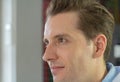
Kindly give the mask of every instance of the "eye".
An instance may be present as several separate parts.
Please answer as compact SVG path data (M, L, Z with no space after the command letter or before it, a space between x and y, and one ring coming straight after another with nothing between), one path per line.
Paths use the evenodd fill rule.
M65 38L61 37L59 38L58 39L58 43L61 44L68 42L67 41Z

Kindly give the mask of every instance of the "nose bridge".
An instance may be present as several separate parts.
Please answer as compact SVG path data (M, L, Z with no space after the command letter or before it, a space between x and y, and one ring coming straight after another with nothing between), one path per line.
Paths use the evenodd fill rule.
M44 61L48 61L55 60L57 57L55 45L51 44L47 45L47 46L44 53L43 58Z

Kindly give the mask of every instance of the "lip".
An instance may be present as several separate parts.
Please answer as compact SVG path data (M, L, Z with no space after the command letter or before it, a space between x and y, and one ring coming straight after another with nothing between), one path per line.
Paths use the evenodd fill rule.
M57 75L58 73L64 69L64 67L62 66L54 66L50 67L50 68L53 75Z

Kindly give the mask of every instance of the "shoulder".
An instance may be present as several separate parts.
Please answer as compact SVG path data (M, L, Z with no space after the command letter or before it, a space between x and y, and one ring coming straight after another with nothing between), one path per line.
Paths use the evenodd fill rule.
M113 81L114 82L120 82L120 66L115 66L116 71L116 75Z
M120 66L115 66L116 70L116 72L120 72Z

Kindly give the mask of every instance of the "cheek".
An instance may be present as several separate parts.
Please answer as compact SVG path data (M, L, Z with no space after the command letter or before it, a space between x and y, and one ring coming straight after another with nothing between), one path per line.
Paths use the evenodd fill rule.
M62 62L66 65L64 66L67 66L67 70L74 67L71 66L74 66L72 65L76 63L73 61L75 61L77 57L75 56L76 54L76 49L72 47L63 47L65 48L57 49L57 53L61 62Z
M84 60L82 56L82 51L77 49L76 47L68 47L70 48L65 48L57 49L57 54L59 55L60 61L64 63L67 67L69 70L77 68L80 64L81 66L81 64L83 61Z
M57 55L63 59L68 61L74 59L73 57L74 57L76 52L75 48L71 47L60 47L62 48L57 48Z
M79 64L81 60L81 63L83 59L84 61L85 55L84 54L86 53L86 49L85 48L81 48L80 46L75 45L73 46L66 46L57 48L57 54L60 58L62 60L66 63L75 64L77 64L75 63L79 61Z
M86 76L87 71L89 71L89 65L91 65L91 64L88 65L89 62L90 64L90 58L89 60L88 53L89 55L88 51L89 51L87 48L87 51L85 47L81 49L79 46L79 48L77 47L68 47L70 48L65 48L57 49L57 53L59 56L59 61L63 63L64 64L66 68L63 74L63 76L67 77L65 78L70 78L75 79L75 78L71 78L75 76L77 78L80 78L76 76Z
M84 74L86 70L86 65L85 67L86 61L85 63L86 60L81 51L74 48L67 50L63 49L63 51L61 48L60 52L61 50L61 62L63 62L65 64L66 68L64 73L68 75L65 76L73 79L75 78L71 78L75 76L76 76L77 79L77 76L81 75L83 75Z
M78 47L71 49L71 51L69 51L70 53L69 59L71 59L71 64L72 62L73 68L74 66L77 71L77 69L79 70L82 69L80 70L85 70L85 68L89 68L87 66L90 61L91 63L92 57L93 52L92 52L91 48L85 47L81 47L81 49L78 45Z

